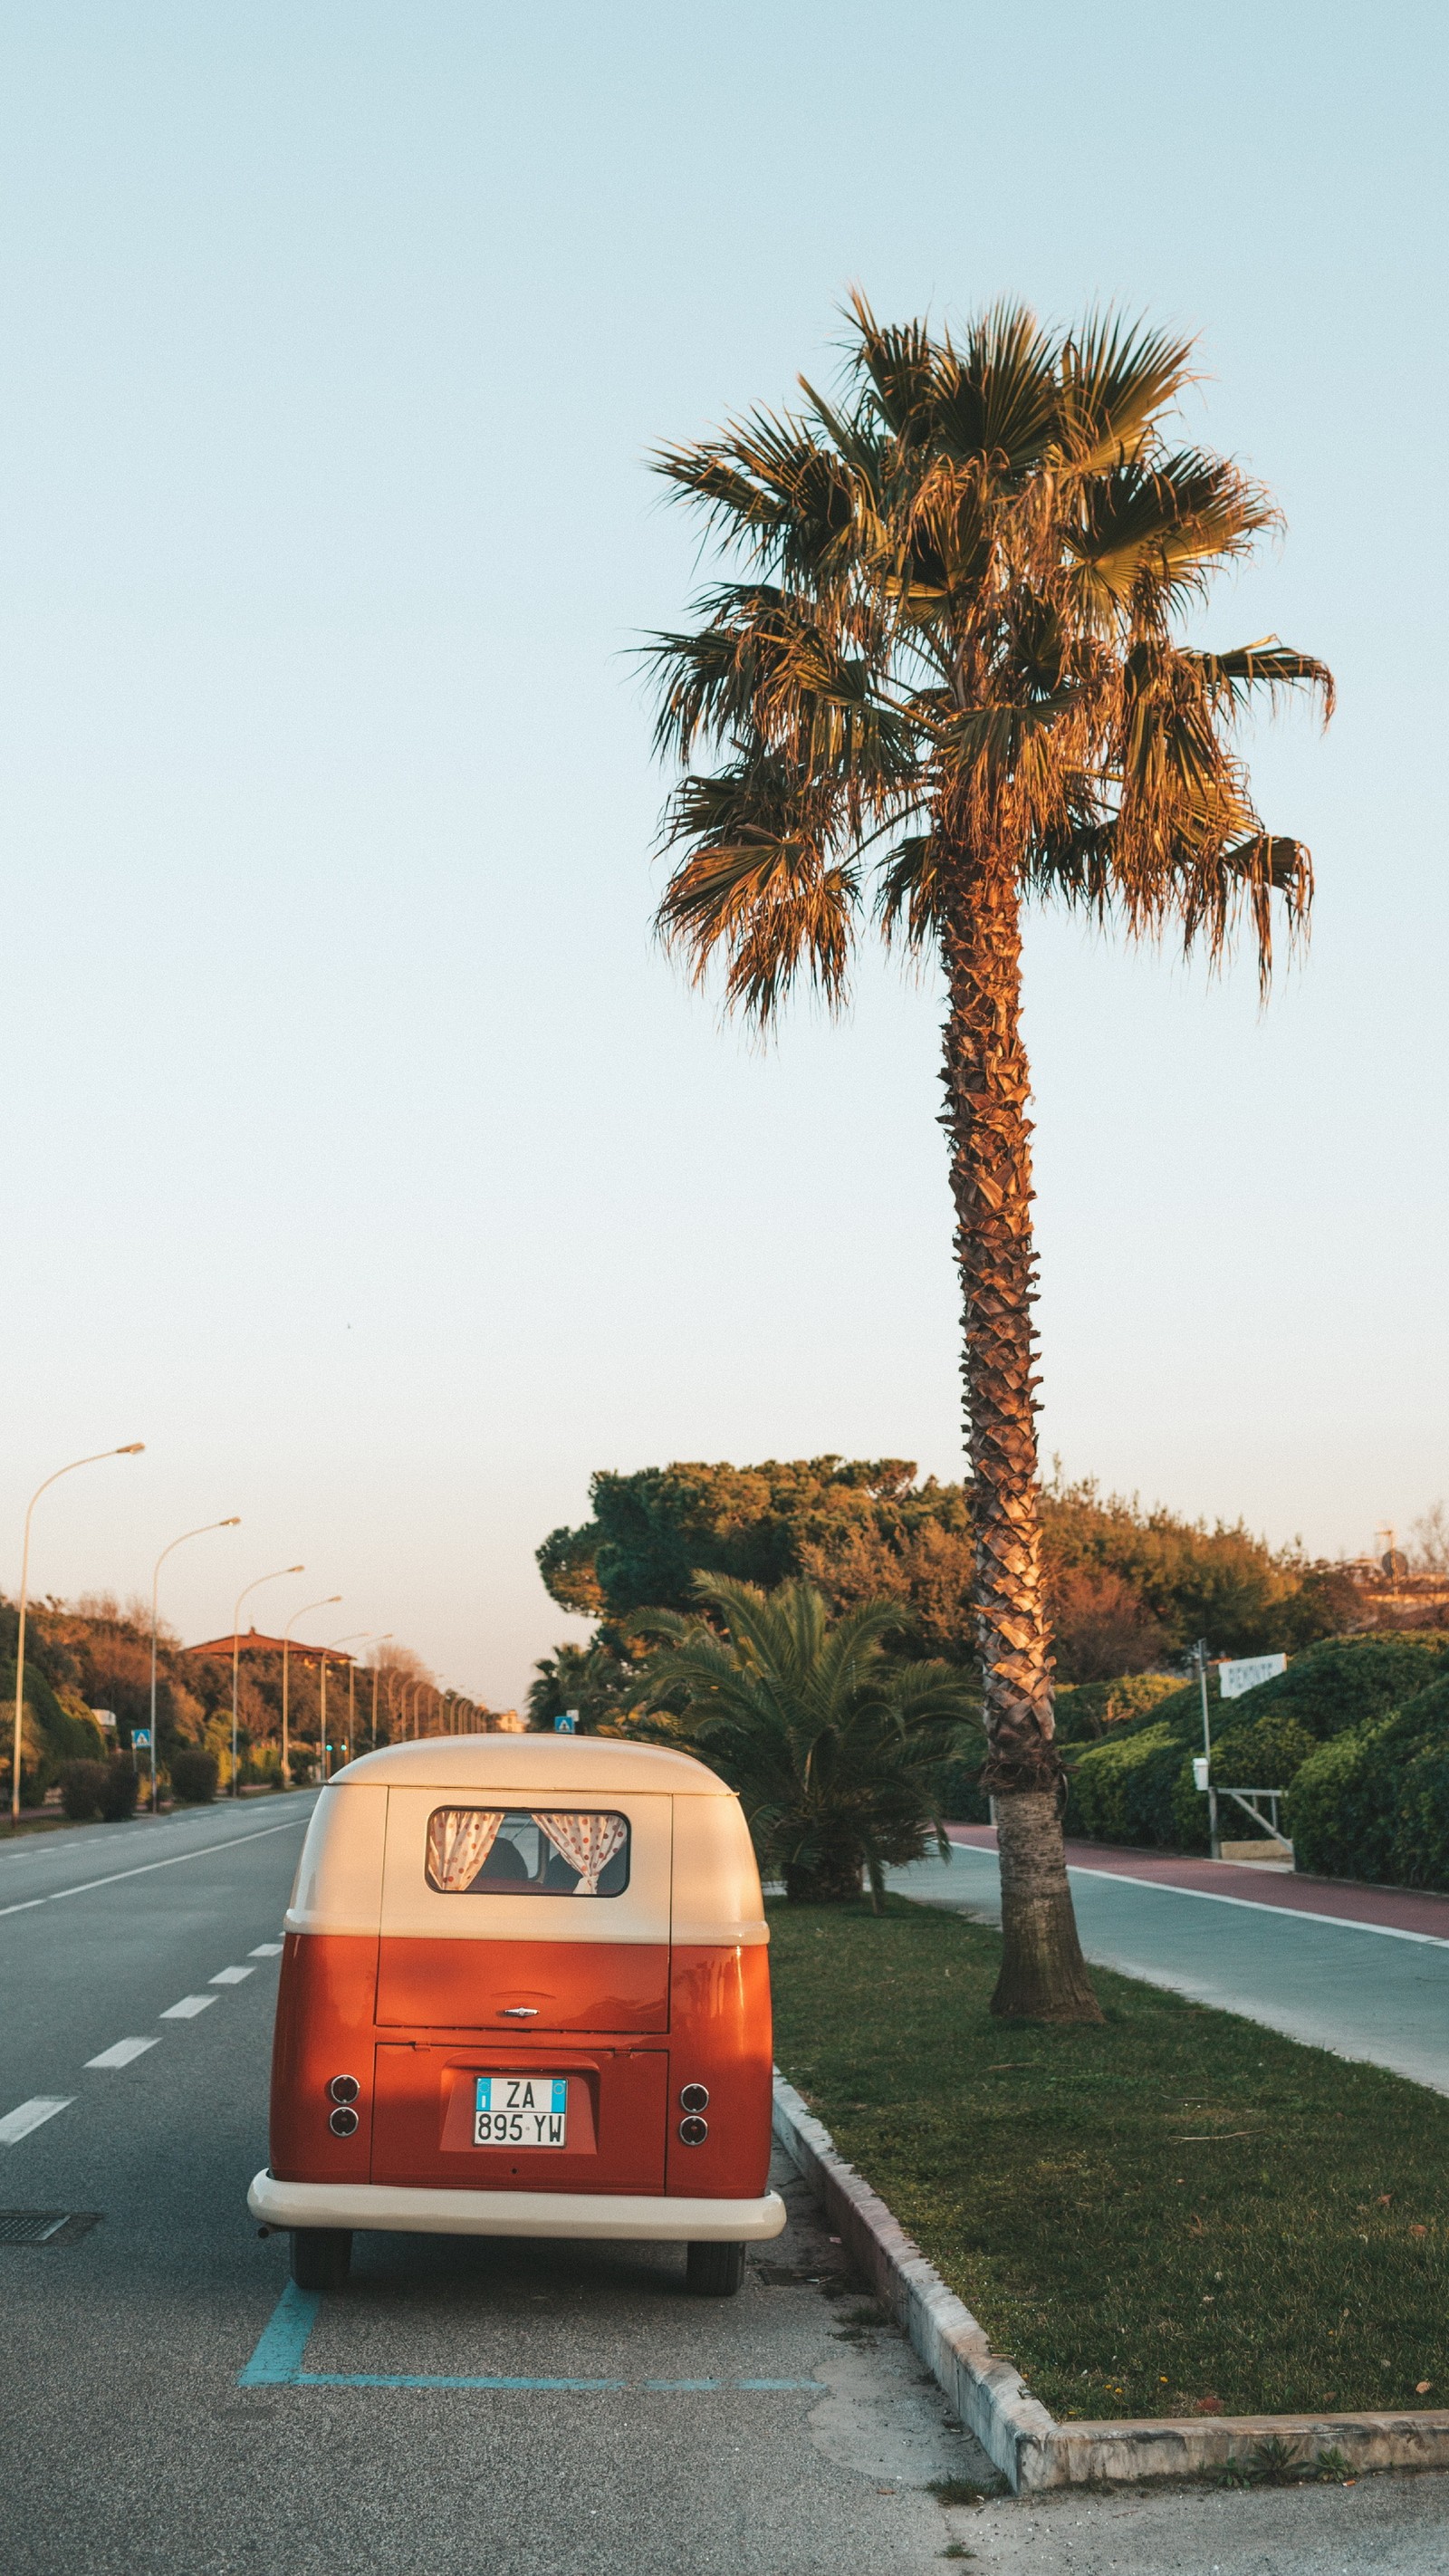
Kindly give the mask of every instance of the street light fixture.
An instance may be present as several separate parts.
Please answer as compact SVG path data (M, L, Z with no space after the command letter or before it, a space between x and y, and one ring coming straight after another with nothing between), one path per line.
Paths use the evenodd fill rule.
M238 1594L234 1608L231 1719L231 1782L230 1793L235 1799L239 1794L238 1765L238 1678L239 1656L239 1614L242 1603L254 1590L271 1581L305 1572L305 1565L298 1564L254 1580Z
M150 1685L150 1743L151 1807L153 1815L158 1811L157 1747L157 1643L159 1574L166 1557L187 1540L222 1528L240 1526L240 1516L230 1516L213 1524L202 1525L182 1534L163 1549L154 1566L151 1623Z
M141 1454L146 1444L136 1441L103 1453L92 1453L57 1470L38 1487L31 1498L25 1515L18 1625L12 1792L12 1830L18 1829L20 1810L20 1778L22 1739L25 1651L28 1597L28 1561L32 1512L40 1495L63 1476L85 1465L115 1456Z
M302 1607L291 1616L284 1629L282 1688L281 1776L284 1787L291 1787L289 1750L289 1654L292 1629L300 1618L323 1606L335 1606L343 1596L335 1595Z

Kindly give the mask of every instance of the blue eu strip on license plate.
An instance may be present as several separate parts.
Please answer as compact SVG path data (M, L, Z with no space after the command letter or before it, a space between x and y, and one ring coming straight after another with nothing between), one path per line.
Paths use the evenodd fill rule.
M543 2074L478 2076L476 2086L473 2143L479 2146L565 2147L566 2141L567 2078Z

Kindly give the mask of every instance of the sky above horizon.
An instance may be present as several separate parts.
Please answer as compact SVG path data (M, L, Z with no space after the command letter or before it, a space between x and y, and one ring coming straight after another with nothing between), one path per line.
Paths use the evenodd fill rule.
M1199 336L1188 433L1241 458L1279 496L1286 533L1219 591L1195 633L1220 645L1275 632L1334 666L1341 709L1326 736L1305 712L1250 738L1265 819L1311 843L1319 882L1313 946L1261 1013L1248 960L1219 977L1037 917L1025 947L1042 1258L1043 1452L1066 1472L1330 1556L1360 1554L1449 1492L1443 1325L1446 879L1437 658L1447 557L1442 440L1445 18L1431 7L1045 4L1026 14L941 0L663 9L252 0L245 12L15 0L0 31L0 280L9 389L0 422L6 970L0 1028L8 1224L0 1585L13 1594L29 1492L68 1457L138 1438L147 1452L69 1477L36 1510L35 1591L148 1593L157 1550L194 1523L243 1516L168 1560L161 1606L188 1637L226 1629L241 1584L300 1558L308 1574L253 1597L259 1623L337 1591L306 1637L393 1630L461 1690L517 1704L534 1657L581 1628L543 1594L532 1552L548 1529L586 1517L589 1472L681 1459L893 1454L960 1475L955 1293L936 1077L939 989L866 950L846 1021L797 1007L766 1053L687 987L650 938L661 777L629 646L681 618L699 573L693 532L645 469L647 453L838 368L843 296L858 281L882 316L951 319L1005 294L1059 319L1108 302Z

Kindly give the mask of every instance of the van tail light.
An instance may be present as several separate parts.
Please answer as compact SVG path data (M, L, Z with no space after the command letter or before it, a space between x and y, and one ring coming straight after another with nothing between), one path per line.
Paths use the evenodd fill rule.
M680 2095L680 2105L683 2111L690 2114L704 2113L710 2099L707 2087L699 2083L688 2083L682 2089Z
M359 2126L359 2117L357 2111L346 2104L333 2109L329 2119L329 2127L332 2133L340 2137L348 2137L356 2133Z
M350 2075L340 2074L330 2081L328 2091L330 2098L340 2106L355 2103L360 2090L359 2080Z
M679 2125L679 2136L684 2145L695 2146L703 2144L708 2136L708 2123L695 2113L683 2118ZM689 2088L695 2090L702 2088Z

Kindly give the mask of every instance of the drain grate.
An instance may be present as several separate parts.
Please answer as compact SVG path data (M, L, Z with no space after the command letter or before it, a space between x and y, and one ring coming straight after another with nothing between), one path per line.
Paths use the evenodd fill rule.
M86 2235L98 2222L99 2212L0 2210L0 2246L69 2245Z

